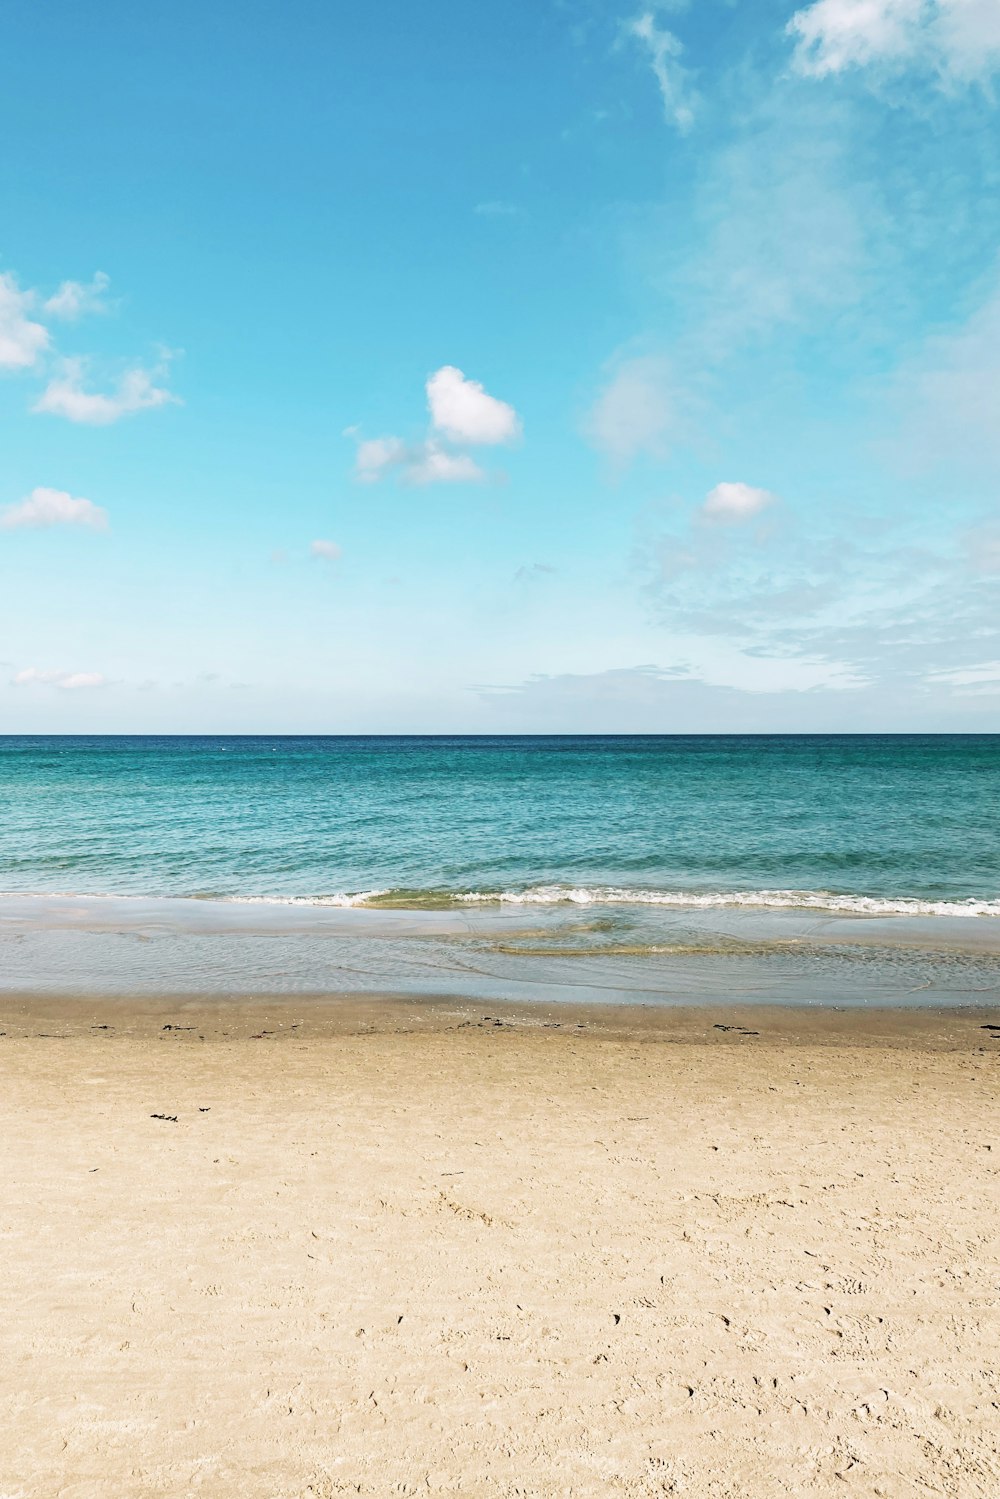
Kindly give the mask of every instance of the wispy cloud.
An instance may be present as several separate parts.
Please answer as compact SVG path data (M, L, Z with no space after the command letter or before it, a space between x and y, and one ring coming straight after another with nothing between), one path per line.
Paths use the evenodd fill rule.
M517 216L520 211L517 205L503 200L489 200L475 204L473 212L479 216L495 218Z
M315 539L310 544L310 555L314 558L328 562L334 562L342 556L342 548L336 543L327 539Z
M47 528L55 526L73 526L103 531L108 529L108 515L106 510L87 499L73 496L68 492L44 487L36 487L20 502L0 510L0 529L7 530L22 528Z
M1000 7L995 0L817 0L794 14L787 29L796 42L793 65L806 76L825 77L850 69L877 66L887 69L916 66L939 76L944 82L983 80L1000 68Z
M648 598L671 638L725 642L746 657L826 662L854 680L905 696L920 696L930 675L977 669L1000 653L1000 625L996 617L995 580L963 552L959 538L951 548L922 542L919 519L865 529L843 514L805 523L790 514L780 531L732 527L709 534L706 528L687 530L673 518L659 535L649 534L639 552L649 570Z
M698 355L725 362L747 341L779 331L821 324L833 313L859 302L870 263L870 244L883 228L882 208L869 186L859 181L850 158L849 134L840 110L821 99L803 100L801 86L772 94L753 116L753 125L708 162L697 195L694 217L702 232L696 252L676 269L675 293L685 297L689 322L697 322ZM668 276L673 268L668 242L665 269Z
M693 88L690 72L680 60L684 50L683 45L674 33L658 24L655 9L646 9L624 24L623 34L641 49L653 73L661 95L665 118L684 134L692 127L697 99Z
M743 482L723 482L718 484L709 492L700 511L707 519L726 523L740 522L753 518L775 502L776 496L766 489L755 487Z
M75 690L97 688L107 685L107 679L103 674L92 672L74 672L59 670L40 670L35 667L28 667L17 672L12 679L12 685L19 686L41 685L54 687L63 690Z
M28 315L35 303L34 292L21 290L15 277L9 273L0 273L0 370L26 370L33 366L49 345L49 333L41 323L32 320Z
M673 371L668 361L658 356L644 355L625 359L618 363L585 419L584 434L593 446L605 454L617 468L626 468L639 454L664 459L680 424L680 399Z
M645 664L594 672L540 674L510 686L478 688L481 698L506 732L604 732L610 722L621 732L732 733L842 732L845 725L876 732L899 726L908 731L937 731L944 723L972 730L992 726L1000 683L1000 662L984 663L983 667L909 681L870 684L852 679L849 669L836 674L824 661L806 665L793 677L781 662L760 662L767 669L753 685L712 680L697 671Z
M548 576L556 574L557 569L549 564L536 562L529 564L524 564L517 569L514 575L514 581L518 583L528 583L537 581Z
M172 404L180 404L179 398L162 385L155 383L164 375L164 364L152 370L136 367L126 370L110 394L86 389L86 364L81 358L63 360L60 373L51 380L32 408L34 412L61 416L75 423L91 425L111 425L126 416Z
M888 379L888 404L898 424L896 437L890 442L897 464L909 473L946 467L950 473L985 475L994 486L1000 479L1000 267L977 304L966 317L949 328L936 330L902 360Z
M110 284L110 279L104 272L97 271L89 284L71 280L63 281L56 292L43 303L43 310L48 316L68 321L74 321L85 315L106 313L109 309L105 294Z

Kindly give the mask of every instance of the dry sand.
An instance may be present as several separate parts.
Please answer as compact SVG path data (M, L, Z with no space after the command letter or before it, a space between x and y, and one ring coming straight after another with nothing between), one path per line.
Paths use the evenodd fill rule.
M1000 1496L997 1132L998 1015L773 1011L611 1013L467 1008L451 1004L127 1004L13 1000L0 1003L3 1157L0 1217L0 1493L3 1499L328 1498L334 1495L679 1495L763 1499L778 1495Z

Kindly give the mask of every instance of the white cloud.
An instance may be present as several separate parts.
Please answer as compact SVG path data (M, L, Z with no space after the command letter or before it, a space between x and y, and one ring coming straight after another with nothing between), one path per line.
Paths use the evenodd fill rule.
M920 474L932 467L985 479L994 490L1000 470L1000 274L996 275L983 298L964 321L947 330L935 331L897 367L886 388L891 408L897 415L900 430L888 444L903 472Z
M557 574L557 569L549 564L536 562L530 564L526 564L519 567L514 574L514 581L521 583L534 581L549 575Z
M816 78L839 73L849 68L879 64L890 67L918 65L952 79L969 80L986 77L1000 66L1000 7L995 0L818 0L794 14L787 29L796 40L794 63L799 72Z
M21 291L15 278L7 272L0 275L0 369L14 370L30 368L49 344L49 334L41 324L30 320L27 315L34 302L34 294L29 291Z
M315 539L310 544L310 556L330 562L338 560L342 554L342 548L333 541L325 539Z
M33 408L34 412L58 415L76 423L95 425L109 425L128 415L170 404L180 404L179 399L164 387L155 384L155 378L161 378L161 371L148 371L139 367L128 370L121 376L114 391L109 394L84 389L85 369L82 359L69 359L64 361L61 374L52 379Z
M482 482L486 477L485 471L468 455L450 451L431 439L410 451L402 471L405 482L420 485L441 482Z
M1000 528L986 526L969 531L963 539L968 561L974 571L986 574L1000 574Z
M396 436L358 441L354 476L364 483L376 483L395 470L405 483L420 485L445 482L482 482L486 477L484 470L467 454L453 452L432 438L410 446Z
M661 94L665 117L683 133L689 130L693 122L696 97L691 87L689 71L679 60L684 47L674 33L658 26L654 10L646 10L624 25L625 35L640 45L646 54Z
M987 684L995 685L1000 689L1000 660L994 660L967 667L932 672L927 675L929 680L946 683L957 686L963 686Z
M432 426L431 435L413 444L393 435L362 440L356 427L347 428L344 433L356 442L355 477L363 483L376 483L395 471L404 483L416 485L484 481L488 476L471 455L449 444L491 446L509 442L520 436L521 424L514 407L487 394L481 383L469 379L455 366L443 366L428 378L425 385Z
M777 497L767 490L736 481L719 483L709 492L702 507L702 514L710 519L725 522L737 522L751 518L772 504Z
M38 684L53 686L62 690L73 690L102 687L107 684L107 680L101 673L45 670L29 667L17 672L12 679L12 684L18 686Z
M433 427L455 442L473 444L494 445L512 441L519 436L521 429L520 421L513 407L487 393L481 383L466 378L461 370L452 366L444 366L429 377L426 383L426 391Z
M36 486L23 500L0 511L0 529L7 530L21 528L45 528L58 525L77 526L97 530L106 530L108 526L108 512L87 499L72 496L69 492Z
M669 439L677 424L677 403L668 364L656 356L640 356L622 363L594 404L584 424L585 434L591 443L606 454L616 465L625 466L641 453L660 458L666 457Z
M105 313L109 308L103 297L110 283L109 277L105 273L97 271L89 284L69 280L61 283L56 293L44 302L43 311L51 317L72 321L84 315Z
M393 468L403 463L407 453L406 444L400 439L393 436L358 441L355 460L355 475L362 482L375 483ZM346 431L345 435L356 436L356 429L351 428Z

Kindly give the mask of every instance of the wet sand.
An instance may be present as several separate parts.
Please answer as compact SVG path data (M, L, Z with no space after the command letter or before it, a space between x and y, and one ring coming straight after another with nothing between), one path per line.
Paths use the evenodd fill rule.
M422 1001L4 998L0 999L3 1184L0 1200L0 1494L6 1499L165 1499L200 1493L215 1499L326 1499L341 1494L788 1496L999 1494L1000 1200L1000 1012L974 1011L514 1007Z

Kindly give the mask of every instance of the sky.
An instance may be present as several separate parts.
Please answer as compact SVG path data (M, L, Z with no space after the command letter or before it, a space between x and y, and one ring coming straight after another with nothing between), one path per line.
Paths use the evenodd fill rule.
M0 189L0 733L355 733L1000 731L1000 0L690 0L510 0L503 6L373 0L362 8L314 0L75 4L13 0L5 9Z

